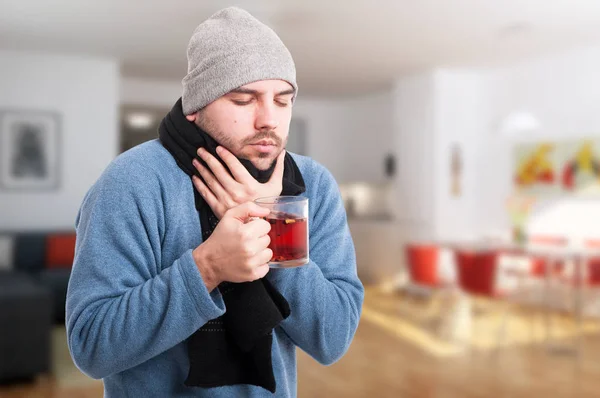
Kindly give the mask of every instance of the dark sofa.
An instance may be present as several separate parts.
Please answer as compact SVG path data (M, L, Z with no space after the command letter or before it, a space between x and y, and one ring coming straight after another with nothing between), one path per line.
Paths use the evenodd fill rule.
M0 273L0 383L18 379L32 378L38 374L50 371L52 324L65 325L65 305L67 288L74 256L75 236L74 231L52 231L50 232L0 232L0 236L10 243L10 254L3 259L10 258L10 264L4 264Z
M49 373L51 366L51 341L52 309L51 294L49 290L34 282L30 277L16 273L1 272L0 277L0 338L0 383L6 383L16 380L32 378L39 374Z
M66 294L74 255L75 243L75 233L70 231L54 232L34 232L18 233L13 236L13 264L12 271L32 277L37 283L48 288L52 294L52 318L55 323L65 323L65 310Z

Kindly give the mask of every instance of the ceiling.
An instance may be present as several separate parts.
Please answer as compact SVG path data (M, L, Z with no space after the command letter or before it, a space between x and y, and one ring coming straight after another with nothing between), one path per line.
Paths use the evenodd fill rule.
M376 90L400 75L436 66L475 65L492 65L574 46L600 41L600 0L319 0L244 0L227 4L241 6L274 28L291 50L297 65L299 86L302 92L314 95L344 95ZM1 0L0 5L0 48L36 50L65 53L78 53L115 57L121 61L123 76L180 80L186 73L186 47L192 32L198 23L226 5L223 1L156 0Z

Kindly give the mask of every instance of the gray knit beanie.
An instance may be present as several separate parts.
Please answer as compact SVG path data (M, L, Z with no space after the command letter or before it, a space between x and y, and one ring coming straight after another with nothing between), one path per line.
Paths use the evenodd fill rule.
M184 114L188 115L197 111L234 89L244 85L261 80L276 79L287 81L297 90L295 66L291 54L275 32L244 10L236 7L230 7L219 11L198 26L193 33L187 49L188 73L182 81L183 87L182 105Z

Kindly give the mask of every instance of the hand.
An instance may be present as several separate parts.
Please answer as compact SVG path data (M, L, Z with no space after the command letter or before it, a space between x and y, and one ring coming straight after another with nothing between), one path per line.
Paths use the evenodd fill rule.
M233 154L223 147L219 146L216 153L221 157L231 172L232 176L221 163L203 148L198 149L198 155L209 165L210 170L194 159L193 163L205 182L195 176L192 179L195 187L210 207L217 218L221 219L227 210L246 202L262 197L277 196L281 194L284 165L285 149L278 157L274 171L270 179L265 183L260 183L254 179L246 169Z
M257 280L265 276L269 270L268 263L272 257L272 250L268 248L270 241L269 232L271 228L270 223L261 218L268 215L271 210L259 206L252 202L246 202L227 211L209 238L193 251L193 257L209 291L211 291L223 281L234 282L245 282Z

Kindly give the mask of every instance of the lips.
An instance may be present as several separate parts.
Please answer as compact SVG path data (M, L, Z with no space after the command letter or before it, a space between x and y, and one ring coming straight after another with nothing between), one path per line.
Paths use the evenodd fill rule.
M261 146L275 146L275 143L272 141L266 140L262 140L252 144L250 145Z
M259 152L263 153L267 153L271 152L277 147L275 143L272 141L267 140L263 140L249 145Z

